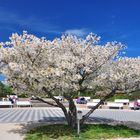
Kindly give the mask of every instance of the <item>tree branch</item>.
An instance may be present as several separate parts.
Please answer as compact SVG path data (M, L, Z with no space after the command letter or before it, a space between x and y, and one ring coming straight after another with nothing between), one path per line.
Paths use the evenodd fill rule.
M92 107L90 111L84 115L80 122L82 124L94 111L95 110L102 104L104 103L104 101L111 97L115 95L117 88L114 88L109 94L102 99L100 101L97 105Z
M107 61L105 61L91 72L89 73L84 72L84 74L82 75L80 74L82 77L83 78L79 80L79 86L81 87L84 80L90 75L96 72L105 64L113 57L118 50L116 51L109 56L108 57L106 60Z
M50 105L56 107L60 107L58 105L51 103L42 99L43 98L36 97L36 99L44 103L46 103Z
M56 103L62 110L66 118L66 120L69 120L69 116L66 108L59 100L60 99L57 99L52 95L50 91L48 91L46 87L43 87L42 90L46 92L49 96L49 97L53 99Z

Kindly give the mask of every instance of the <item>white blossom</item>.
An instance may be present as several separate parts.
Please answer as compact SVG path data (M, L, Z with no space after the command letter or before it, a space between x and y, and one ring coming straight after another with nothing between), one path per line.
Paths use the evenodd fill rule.
M7 64L0 70L7 78L7 83L12 86L18 91L23 90L31 94L36 94L38 93L33 91L37 90L39 94L45 94L40 90L44 87L51 91L52 89L57 91L59 90L64 91L68 93L77 91L81 89L81 87L95 88L95 85L102 86L107 88L114 87L118 87L121 89L125 87L129 88L129 85L134 85L138 83L140 74L140 58L119 58L119 52L125 47L121 43L113 42L102 45L97 44L100 39L101 38L92 33L87 36L86 39L78 38L72 35L64 35L60 38L55 39L51 41L44 38L39 38L33 35L28 34L28 33L24 31L22 35L14 34L10 37L11 42L1 43L0 45L2 46L0 49L0 58L1 62ZM82 79L84 80L79 84Z

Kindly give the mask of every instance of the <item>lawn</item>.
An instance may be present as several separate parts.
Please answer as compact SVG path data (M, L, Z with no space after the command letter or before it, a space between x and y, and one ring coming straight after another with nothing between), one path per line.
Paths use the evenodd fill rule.
M67 125L63 124L54 124L56 125L51 125L43 126L33 129L35 130L30 130L26 135L25 140L62 140L105 140L113 138L118 138L122 137L126 138L131 137L140 137L140 130L136 130L131 128L126 127L128 126L118 125L115 126L103 124L86 124L82 127L80 135L78 136L74 130L70 129Z

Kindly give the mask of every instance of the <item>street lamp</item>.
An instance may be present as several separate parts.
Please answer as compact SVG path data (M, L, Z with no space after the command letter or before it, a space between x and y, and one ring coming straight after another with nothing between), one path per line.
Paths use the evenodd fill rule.
M82 118L82 112L83 111L79 110L77 112L77 132L78 136L80 132L80 121Z

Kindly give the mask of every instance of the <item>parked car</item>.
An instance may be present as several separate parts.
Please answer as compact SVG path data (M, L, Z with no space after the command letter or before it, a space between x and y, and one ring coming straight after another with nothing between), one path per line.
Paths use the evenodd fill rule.
M53 96L57 99L59 99L59 101L63 101L64 100L63 96L59 96L61 95L57 96Z
M87 104L87 100L83 97L79 97L78 99L77 97L76 103L79 104Z

